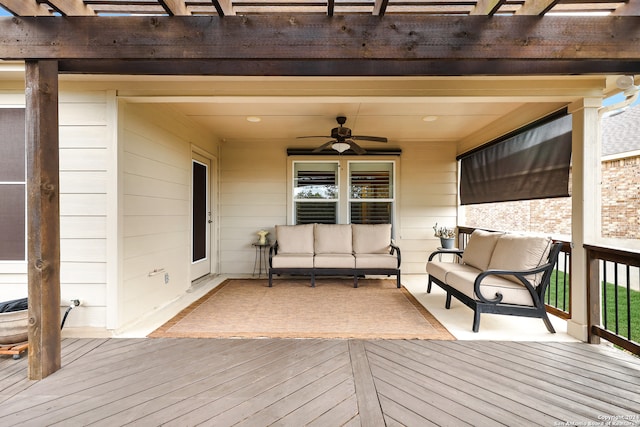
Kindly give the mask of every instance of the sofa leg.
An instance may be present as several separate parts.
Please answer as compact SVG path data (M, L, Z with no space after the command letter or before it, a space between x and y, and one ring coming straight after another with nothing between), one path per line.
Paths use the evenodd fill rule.
M358 278L357 274L355 275L354 276L354 281L353 286L354 288L358 288Z
M426 293L430 293L431 292L432 284L431 276L429 276L427 287L427 289Z
M451 293L447 292L445 306L446 309L450 309L451 303Z
M311 277L311 287L315 287L315 276L312 272Z
M396 279L397 279L397 287L398 289L401 288L401 275L399 271L398 271Z
M477 333L479 331L480 317L480 311L476 309L474 311L474 316L473 325L472 329L474 333Z
M544 320L545 325L550 333L556 333L556 332L552 324L545 311L542 316L543 322Z
M268 279L268 286L271 287L272 287L272 274L273 273L269 272Z

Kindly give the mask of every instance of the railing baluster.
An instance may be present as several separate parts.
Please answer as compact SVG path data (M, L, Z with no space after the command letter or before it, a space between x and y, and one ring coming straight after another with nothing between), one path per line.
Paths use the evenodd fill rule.
M563 288L563 304L562 309L567 312L570 310L567 310L568 304L567 298L570 296L570 280L565 279L570 276L567 270L570 263L570 255L568 252L564 252L564 267L563 271L564 275Z
M627 337L630 341L631 339L631 292L630 285L631 287L630 272L630 267L628 264L626 267L626 275L627 279L626 294L627 302L626 306L627 312Z
M607 261L601 261L601 265L603 273L603 283L602 281L603 291L602 301L601 303L603 312L600 317L603 318L603 325L605 329L608 329L608 318L607 301L608 301L607 294Z
M615 333L619 336L619 309L618 286L619 282L618 277L618 263L614 261L614 284L613 288L614 296L615 312L614 310L615 316Z
M636 271L640 266L640 252L589 245L584 245L589 259L598 261L601 268L601 274L598 280L599 295L590 295L591 301L597 301L600 297L600 324L595 321L589 324L589 342L596 342L593 337L600 337L635 354L640 356L640 329L637 323L640 311L632 311L640 308L636 306L636 298L640 297L635 279L632 280L632 275L640 280L640 274L636 276ZM591 289L591 283L587 283L587 289ZM622 283L623 278L627 283ZM613 279L607 279L613 275Z

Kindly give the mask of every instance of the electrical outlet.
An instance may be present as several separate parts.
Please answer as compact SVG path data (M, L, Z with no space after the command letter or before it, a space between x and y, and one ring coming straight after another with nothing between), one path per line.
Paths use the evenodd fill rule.
M168 284L170 279L169 280L169 275L170 274L166 273L165 272L164 279L165 284Z

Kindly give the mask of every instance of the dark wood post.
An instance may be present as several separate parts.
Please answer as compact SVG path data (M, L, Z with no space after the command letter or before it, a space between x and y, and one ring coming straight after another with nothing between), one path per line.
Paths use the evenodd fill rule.
M29 350L28 378L38 380L46 377L61 367L60 294L60 238L59 215L59 145L58 112L58 62L53 60L26 61L25 82L26 108L25 112L27 160L28 274L29 326L28 330Z

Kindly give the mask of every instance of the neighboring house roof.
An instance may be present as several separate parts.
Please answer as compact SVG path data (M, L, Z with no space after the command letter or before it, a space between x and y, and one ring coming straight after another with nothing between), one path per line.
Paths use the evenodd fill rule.
M640 104L638 104L620 114L608 117L602 119L602 155L605 156L634 151L640 150Z

